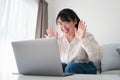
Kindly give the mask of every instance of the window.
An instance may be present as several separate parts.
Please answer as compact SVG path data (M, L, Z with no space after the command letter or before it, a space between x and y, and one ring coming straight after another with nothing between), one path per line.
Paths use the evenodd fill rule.
M12 41L22 40L33 39L35 38L36 25L37 19L38 10L39 0L0 0L0 73L13 73L17 71L16 63L15 60L11 44Z

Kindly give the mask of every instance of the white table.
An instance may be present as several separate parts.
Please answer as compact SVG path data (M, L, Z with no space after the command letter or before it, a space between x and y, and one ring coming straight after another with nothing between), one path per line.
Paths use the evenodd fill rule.
M6 74L0 74L0 80L120 80L120 75L89 75L77 74L63 77L58 77L44 76L30 76L26 75L28 76L24 75L21 75L9 74L10 75Z

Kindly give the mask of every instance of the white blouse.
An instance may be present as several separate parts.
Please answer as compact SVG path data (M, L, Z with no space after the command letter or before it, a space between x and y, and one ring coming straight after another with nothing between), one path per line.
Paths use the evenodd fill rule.
M67 39L63 34L62 36L58 38L59 43L60 57L62 62L68 64L68 63L77 62L86 63L90 61L97 61L101 60L102 56L102 51L100 47L94 38L93 35L87 32L86 33L86 34L84 39L81 43L75 36L74 39L69 43Z

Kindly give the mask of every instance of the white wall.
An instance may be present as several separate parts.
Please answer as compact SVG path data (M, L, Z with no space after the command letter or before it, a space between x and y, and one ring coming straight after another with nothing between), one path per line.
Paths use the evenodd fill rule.
M120 0L46 0L48 3L48 17L49 21L48 21L49 26L55 26L55 20L58 13L61 9L66 8L70 8L74 10L82 20L86 21L87 27L88 25L87 30L93 34L100 45L102 44L113 43L120 43Z

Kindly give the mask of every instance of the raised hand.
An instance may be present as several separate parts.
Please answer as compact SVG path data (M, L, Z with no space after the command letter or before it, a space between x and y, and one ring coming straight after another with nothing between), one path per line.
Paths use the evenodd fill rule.
M46 30L47 34L47 35L44 36L47 37L56 37L58 40L58 32L54 31L55 30L51 27L50 27Z
M75 29L75 33L76 37L80 40L80 42L84 39L86 31L86 27L87 27L84 21L83 20L79 22L78 29Z

